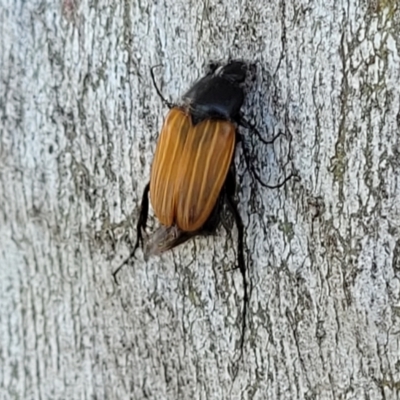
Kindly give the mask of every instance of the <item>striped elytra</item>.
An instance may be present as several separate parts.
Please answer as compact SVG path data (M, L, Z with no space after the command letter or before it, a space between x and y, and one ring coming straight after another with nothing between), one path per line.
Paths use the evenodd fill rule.
M236 126L230 121L218 119L206 119L194 125L191 116L182 109L175 107L170 110L166 118L159 137L151 170L150 187L150 199L156 216L164 227L175 225L185 232L194 232L200 230L210 216L220 195L233 158L236 142Z

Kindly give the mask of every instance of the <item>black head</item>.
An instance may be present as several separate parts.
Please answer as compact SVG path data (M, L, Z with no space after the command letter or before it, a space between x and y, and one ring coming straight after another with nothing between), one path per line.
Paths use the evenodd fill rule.
M230 82L238 84L243 83L246 78L247 71L248 69L247 64L241 61L232 61L227 64L216 69L215 74L224 78L230 81Z
M211 65L207 74L193 85L189 91L182 98L184 107L187 108L192 117L194 124L206 119L223 119L236 121L238 117L240 109L244 100L244 93L241 85L245 80L247 72L247 65L241 61L232 61L227 64L222 66Z

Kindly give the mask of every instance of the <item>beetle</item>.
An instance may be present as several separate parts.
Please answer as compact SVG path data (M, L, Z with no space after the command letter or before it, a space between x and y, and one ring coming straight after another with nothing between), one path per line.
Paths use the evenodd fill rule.
M214 233L220 221L221 206L225 203L232 213L238 230L237 251L238 267L242 276L244 290L242 316L242 329L240 346L243 350L247 311L249 298L243 247L244 227L234 199L235 189L234 162L234 152L239 139L238 125L249 127L240 114L245 95L243 87L249 67L244 61L233 60L224 65L210 65L207 74L195 83L182 97L178 105L171 104L165 100L155 83L153 69L151 74L157 93L170 109L166 117L159 136L151 169L150 181L146 186L142 195L140 214L136 227L137 239L133 250L128 258L113 274L115 279L118 272L129 259L134 256L139 247L143 247L145 255L158 254L171 249L198 235L205 235ZM143 244L143 236L146 229L149 207L149 196L156 218L160 221L161 225L147 242ZM272 143L275 138L268 142L262 139L264 143Z

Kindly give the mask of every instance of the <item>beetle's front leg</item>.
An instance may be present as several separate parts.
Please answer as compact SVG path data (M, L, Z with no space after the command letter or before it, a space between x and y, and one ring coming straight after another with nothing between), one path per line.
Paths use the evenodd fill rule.
M268 140L264 139L261 134L255 126L246 120L244 116L240 113L239 116L236 121L237 124L242 127L250 131L255 133L258 137L260 141L266 145L271 145L281 136L285 134L281 131L270 139Z

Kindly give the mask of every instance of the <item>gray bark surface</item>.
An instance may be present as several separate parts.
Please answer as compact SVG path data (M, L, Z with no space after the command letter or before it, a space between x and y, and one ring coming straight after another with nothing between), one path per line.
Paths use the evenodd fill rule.
M277 1L102 1L1 1L0 10L0 399L400 399L400 90L400 13L397 0ZM243 111L267 138L284 131L273 146L263 146L254 134L243 130L255 167L265 182L273 185L294 167L299 177L278 190L262 188L245 167L240 144L236 154L239 210L245 225L245 252L251 294L243 356L239 352L243 288L240 272L233 269L236 257L236 229L220 228L215 236L197 238L162 256L144 261L140 251L134 265L121 271L119 287L114 284L111 274L132 249L142 190L147 182L158 133L166 112L152 85L149 66L163 64L155 73L164 96L175 101L203 72L208 61L238 58L256 63L255 77ZM150 230L157 226L151 218Z

